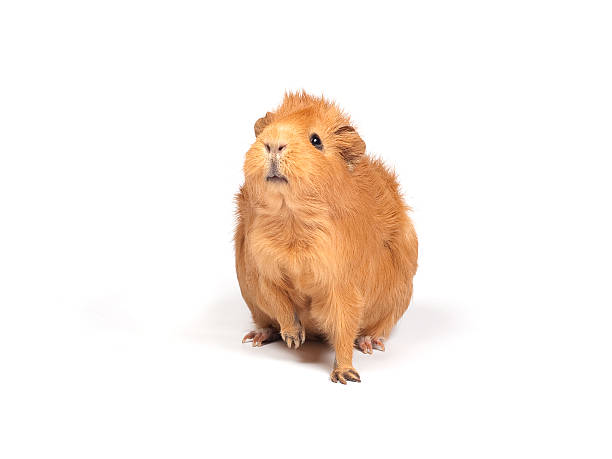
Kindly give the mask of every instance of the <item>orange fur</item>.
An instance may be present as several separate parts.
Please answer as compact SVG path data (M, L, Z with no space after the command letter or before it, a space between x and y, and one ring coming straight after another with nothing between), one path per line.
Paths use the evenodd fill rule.
M409 305L412 293L412 280L417 268L418 241L394 176L381 161L365 155L365 144L351 125L350 120L334 103L302 93L286 94L281 106L255 123L256 140L246 154L244 166L245 182L237 196L237 225L235 233L236 267L242 295L252 314L256 327L277 330L290 347L299 347L304 336L325 338L335 347L336 360L332 374L333 381L360 380L352 365L353 347L358 336L385 338ZM265 180L273 164L285 178L286 182ZM314 132L320 137L324 148L320 152L309 140ZM279 152L269 152L267 146L286 146Z

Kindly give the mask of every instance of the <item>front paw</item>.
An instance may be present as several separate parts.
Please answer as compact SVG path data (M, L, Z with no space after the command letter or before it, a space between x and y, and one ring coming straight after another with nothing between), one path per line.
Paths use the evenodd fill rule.
M356 370L352 367L345 367L341 368L334 368L331 373L330 378L333 383L339 382L345 385L348 383L346 381L361 382L360 377Z
M292 328L281 329L281 337L288 347L296 349L305 342L305 331L301 324L296 325Z

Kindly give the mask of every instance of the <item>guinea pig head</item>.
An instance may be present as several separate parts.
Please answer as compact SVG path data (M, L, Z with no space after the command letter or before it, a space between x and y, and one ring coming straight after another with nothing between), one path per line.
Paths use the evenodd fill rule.
M349 118L334 104L324 99L311 96L304 93L286 94L282 105L274 112L269 112L257 121L254 126L256 139L247 153L244 166L245 183L259 193L280 193L287 196L299 197L301 195L328 197L339 191L350 177L352 170L365 152L365 144L351 124Z

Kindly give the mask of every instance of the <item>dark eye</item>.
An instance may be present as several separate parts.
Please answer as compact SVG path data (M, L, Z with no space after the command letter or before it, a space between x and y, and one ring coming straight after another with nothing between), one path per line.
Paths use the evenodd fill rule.
M310 136L310 141L313 146L319 150L322 150L323 147L322 142L319 136L315 133Z

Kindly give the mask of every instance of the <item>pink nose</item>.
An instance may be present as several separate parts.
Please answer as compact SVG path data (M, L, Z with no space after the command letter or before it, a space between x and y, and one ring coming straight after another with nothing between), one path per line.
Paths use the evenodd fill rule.
M286 147L286 144L278 142L268 142L270 143L265 143L265 145L267 152L274 154L279 154L283 152Z

